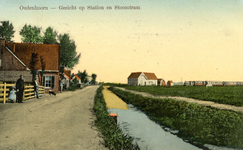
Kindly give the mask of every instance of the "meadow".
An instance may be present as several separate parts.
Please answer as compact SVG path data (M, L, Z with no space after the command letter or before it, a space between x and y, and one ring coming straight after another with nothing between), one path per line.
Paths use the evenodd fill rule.
M227 104L237 106L243 106L243 86L216 86L212 87L198 86L183 86L179 85L170 87L152 86L131 86L124 84L115 84L109 83L109 85L123 87L130 90L134 90L142 92L146 92L155 95L172 96L176 96L192 98L200 100L209 101L216 102L214 103Z
M111 87L110 90L118 96L124 101L129 104L133 104L141 110L145 112L150 118L159 124L168 127L172 129L179 130L178 136L191 143L200 147L204 144L209 144L228 147L237 148L243 148L243 114L236 112L227 110L223 110L197 104L190 103L168 99L156 99L145 97ZM187 87L182 87L176 86L167 90L166 94L176 93L176 89L185 91L196 87ZM160 92L155 90L165 89L167 88L156 87L152 87L155 88L149 92ZM150 87L136 87L144 90ZM223 89L238 88L239 87L228 87ZM195 88L199 90L203 87L197 87ZM129 89L134 89L129 87L125 87ZM214 89L220 89L219 87ZM209 89L212 90L213 88Z

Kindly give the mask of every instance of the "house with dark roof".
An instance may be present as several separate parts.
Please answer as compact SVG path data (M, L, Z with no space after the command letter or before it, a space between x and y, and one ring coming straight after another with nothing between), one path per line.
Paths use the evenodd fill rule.
M128 79L128 83L129 85L140 86L155 85L157 85L157 80L158 80L155 74L154 73L144 72L133 72L129 75Z
M42 56L46 64L45 71L41 81L41 77L40 72L42 70L41 63L40 61L37 62L38 74L38 83L45 86L45 91L47 92L51 89L57 93L59 92L59 82L60 78L59 74L60 54L60 45L54 44L42 44L26 43L6 42L5 39L0 39L1 46L0 49L0 75L2 71L3 72L6 72L4 81L8 81L10 79L6 74L12 74L14 73L17 79L14 79L15 81L16 82L20 75L24 75L24 81L27 82L31 82L32 80L32 76L30 73L30 65L31 57L32 53L38 53L38 57Z

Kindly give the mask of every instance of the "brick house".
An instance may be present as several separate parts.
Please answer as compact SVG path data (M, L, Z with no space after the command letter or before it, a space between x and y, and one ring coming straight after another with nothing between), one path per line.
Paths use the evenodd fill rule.
M154 73L142 72L134 72L130 74L128 78L128 84L131 85L138 86L142 85L140 86L145 85L143 86L150 85L157 85L157 78L155 74Z
M59 92L59 82L60 78L59 74L60 54L60 45L54 44L42 44L26 43L6 42L5 39L0 39L1 46L0 59L0 72L11 72L13 71L18 72L18 76L24 72L30 76L31 76L30 71L30 66L31 56L33 52L38 53L38 57L42 56L44 60L46 65L45 72L41 81L41 77L40 72L38 74L38 83L45 86L45 92L48 92L50 88L51 89L57 93ZM37 64L38 71L41 71L41 66L40 57L39 60ZM24 81L25 79L25 75L24 77Z
M161 78L160 77L157 81L157 85L160 86L165 86L166 84L165 80Z

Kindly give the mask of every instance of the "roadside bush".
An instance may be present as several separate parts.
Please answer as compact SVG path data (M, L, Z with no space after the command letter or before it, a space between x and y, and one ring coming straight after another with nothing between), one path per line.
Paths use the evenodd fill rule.
M121 90L113 88L109 88L112 91L123 100L128 103L132 104L136 106L146 113L149 117L158 123L167 127L174 129L179 130L178 136L182 137L192 143L199 143L199 145L208 144L237 148L243 148L243 114L236 112L227 110L223 110L197 104L178 101L171 99L156 99L143 97Z
M74 91L78 89L80 89L80 87L75 86L71 86L67 88L67 91Z
M117 126L109 115L108 111L107 110L106 105L102 92L102 87L100 87L99 89L98 87L97 93L95 97L95 103L93 109L96 115L97 119L95 122L95 123L100 131L104 137L105 142L105 146L109 148L111 150L139 150L139 148L137 145L133 145L132 142L133 139L129 136L122 133L122 132Z

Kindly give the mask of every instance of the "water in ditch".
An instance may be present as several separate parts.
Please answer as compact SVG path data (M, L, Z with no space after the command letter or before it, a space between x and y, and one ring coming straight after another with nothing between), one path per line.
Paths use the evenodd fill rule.
M184 141L180 138L170 132L165 131L162 127L149 119L146 114L139 110L137 108L130 104L128 104L128 110L120 109L116 109L112 108L108 109L109 114L110 113L116 113L118 116L117 120L119 128L121 129L123 133L128 134L132 137L134 138L134 144L137 143L141 150L197 150L201 149ZM176 132L178 131L173 131Z

